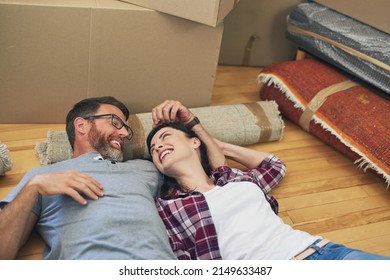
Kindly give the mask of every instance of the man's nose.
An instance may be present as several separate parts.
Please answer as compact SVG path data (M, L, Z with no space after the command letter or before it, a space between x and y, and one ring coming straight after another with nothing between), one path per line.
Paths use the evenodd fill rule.
M128 137L129 136L129 132L125 126L123 126L119 131L120 135L124 138Z

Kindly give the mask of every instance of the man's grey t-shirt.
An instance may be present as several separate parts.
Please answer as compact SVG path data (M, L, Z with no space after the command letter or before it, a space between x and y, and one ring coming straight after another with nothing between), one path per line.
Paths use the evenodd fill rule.
M161 180L161 176L152 163L146 160L133 160L121 162L100 159L99 153L87 153L76 158L64 161L48 166L37 168L28 172L17 186L3 201L7 202L11 201L28 180L36 174L40 173L76 170L90 175L103 185L104 196L95 201L87 198L88 204L83 206L67 195L43 196L38 199L33 209L38 217L37 229L47 245L44 252L44 259L174 259L165 228L155 207L154 198L157 194Z

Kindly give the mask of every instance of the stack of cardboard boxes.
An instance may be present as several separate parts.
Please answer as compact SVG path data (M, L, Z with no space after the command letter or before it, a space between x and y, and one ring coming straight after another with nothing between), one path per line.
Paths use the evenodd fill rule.
M123 101L133 113L150 111L153 106L166 99L178 99L191 108L209 105L211 97L218 60L223 31L223 19L236 4L238 0L128 0L124 1L110 0L0 0L0 123L64 123L66 114L74 103L86 97L112 95Z

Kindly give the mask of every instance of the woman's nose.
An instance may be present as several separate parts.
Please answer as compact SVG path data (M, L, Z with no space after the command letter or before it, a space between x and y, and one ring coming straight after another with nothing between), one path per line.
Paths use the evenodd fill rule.
M156 143L154 147L154 149L157 153L163 146L160 142L159 144Z
M159 149L163 148L163 145L162 144L158 144L157 147L157 149Z

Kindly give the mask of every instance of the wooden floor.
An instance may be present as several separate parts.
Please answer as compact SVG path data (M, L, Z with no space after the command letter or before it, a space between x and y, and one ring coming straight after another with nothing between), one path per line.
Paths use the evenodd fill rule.
M330 239L335 242L341 243L370 252L377 253L390 256L390 190L386 190L386 185L383 179L371 173L365 173L356 167L352 161L285 119L285 127L283 140L250 146L251 148L268 151L274 153L283 159L287 165L287 175L278 187L273 191L273 195L278 199L280 208L280 215L285 222L298 229ZM48 130L63 130L65 125L32 125L28 124L14 125L0 124L0 141L6 144L11 152L11 157L13 164L13 169L0 179L0 198L7 194L17 183L26 171L35 166L39 166L39 162L34 152L35 142L44 141ZM214 92L211 104L215 105L254 102L259 100L258 93L260 88L256 80L260 68L251 68L220 66L217 73ZM17 256L21 259L40 259L43 248L43 242L35 234Z

